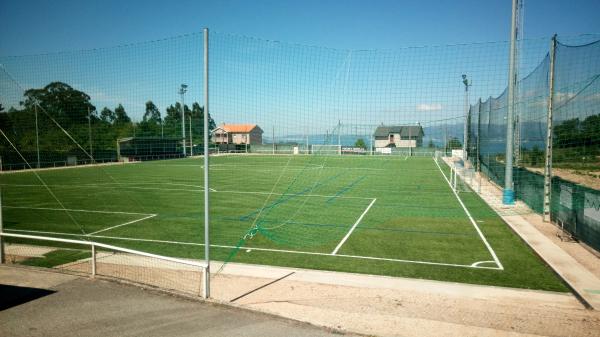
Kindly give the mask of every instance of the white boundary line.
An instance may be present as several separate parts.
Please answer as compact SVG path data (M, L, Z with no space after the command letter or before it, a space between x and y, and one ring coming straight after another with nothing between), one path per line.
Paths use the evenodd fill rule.
M216 190L209 188L213 193L249 194L266 195L292 196L297 195L294 193L279 193L263 191L248 191ZM131 186L120 186L124 189L137 189L148 190L171 191L196 192L203 192L205 189L188 189L166 188L143 187ZM351 199L372 200L373 198L366 197L350 196L320 195L318 194L304 194L300 197L313 197L330 198L335 197L339 199ZM48 185L52 187L81 188L87 188L91 187L102 188L115 188L111 186L93 185ZM43 185L29 184L0 184L0 186L31 187L43 187ZM138 214L147 215L150 213L129 213L123 212L123 214ZM83 212L88 210L79 210ZM2 206L5 207L12 207L10 206ZM76 210L68 210L71 211L78 211Z
M443 172L437 161L433 160L443 177L446 181L458 201L462 207L467 216L479 235L481 239L487 248L497 266L496 270L497 269L504 270L503 266L489 243L483 234L476 222L473 218L461 199L456 191L452 187L452 185L446 176Z
M218 245L210 244L211 247L230 249L251 250L271 252L310 255L336 257L350 258L383 261L429 265L456 267L474 269L498 270L498 267L491 267L445 263L438 262L420 261L399 259L351 255L339 254L333 255L329 253L312 252L291 250L285 250L242 246L240 247L224 245ZM108 236L96 235L90 235L90 237L119 240L143 242L149 242L186 245L199 246L204 246L203 243L184 242L163 240L145 239L129 238ZM8 232L21 232L32 233L49 234L71 236L81 236L81 234L65 233L44 231L5 229Z
M108 214L115 214L138 215L147 215L145 216L151 215L156 216L156 214L148 213L129 212L117 211L109 211L95 210L73 209L56 208L44 207L40 207L18 206L14 206L2 205L3 208L27 209L38 210L62 211L79 212L97 213Z
M332 252L331 255L336 255L342 246L350 236L357 226L373 205L377 199L375 197L353 225L346 235L344 237L338 244Z
M137 215L145 215L147 216L137 219L131 221L106 228L90 233L86 234L88 236L120 227L131 224L151 218L156 217L158 214L140 213L131 212L109 211L92 210L72 209L51 208L45 207L37 207L15 206L4 206L3 204L3 208L29 209L40 210L61 211L78 212L94 213L109 214L114 214Z
M139 219L134 220L121 224L113 226L106 228L87 234L87 236L88 236L103 232L113 229L131 224L142 221L147 219L152 218L157 216L157 214L153 214Z

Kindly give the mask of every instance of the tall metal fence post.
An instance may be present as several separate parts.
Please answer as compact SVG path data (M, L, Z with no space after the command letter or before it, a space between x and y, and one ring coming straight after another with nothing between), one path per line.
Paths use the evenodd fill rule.
M40 168L40 157L39 138L39 134L38 119L37 104L37 100L34 104L35 122L36 142L37 163L37 168Z
M510 44L509 67L508 100L507 128L506 139L505 164L505 181L503 195L503 204L508 205L514 204L513 162L513 151L514 133L513 135L514 121L515 89L517 77L516 61L517 15L519 0L512 0L512 12L511 35Z
M4 240L2 235L3 231L3 226L2 207L2 191L0 188L0 264L4 264L6 262L5 261Z
M476 152L476 171L479 172L481 171L480 156L480 149L481 129L481 109L482 103L480 97L478 104L478 108L477 115L478 113L477 122L477 131Z
M91 247L91 269L92 269L91 273L92 277L95 277L96 275L96 248L94 244L92 244Z
M204 227L204 243L205 253L204 251L206 266L205 265L203 285L204 289L203 294L205 299L210 297L210 260L209 219L210 221L209 212L210 209L209 204L209 139L209 118L208 120L209 109L209 35L208 28L204 28L204 97L205 101L204 108L204 162Z
M554 75L556 54L555 56L556 48L556 35L554 35L551 42L550 55L549 82L549 95L548 100L547 123L546 151L544 171L544 184L543 219L546 222L550 221L551 205L552 179L552 172L553 130L553 108L554 86Z

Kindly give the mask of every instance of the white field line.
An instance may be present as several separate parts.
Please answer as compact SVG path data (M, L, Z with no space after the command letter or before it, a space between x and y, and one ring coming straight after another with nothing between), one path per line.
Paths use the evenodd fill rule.
M113 226L106 228L87 234L87 236L88 236L103 232L113 229L131 224L145 220L157 216L157 214L153 214L139 219L134 220L121 224Z
M382 261L428 265L444 266L476 269L499 270L497 267L491 267L444 263L438 262L420 261L400 259L387 258L340 254L332 255L329 253L309 252L305 251L287 250L274 249L250 247L244 246L240 247L224 245L218 245L212 244L209 246L218 248L231 249L239 248L241 250L251 250L271 252L297 254L321 256L338 257L360 259ZM90 237L128 241L147 242L175 244L198 246L204 246L203 243L184 242L163 240L143 239L118 237L97 235L90 235ZM4 230L8 232L19 232L73 236L81 236L81 234L28 230L6 229Z
M45 207L40 207L18 206L12 206L2 205L3 208L27 209L38 210L62 211L77 212L99 213L106 214L114 214L137 215L147 215L145 216L151 215L155 216L157 214L132 212L114 211L91 210L77 209L53 208Z
M245 194L269 195L268 194L283 196L292 196L297 194L291 193L280 193L260 191L243 191L221 190L218 191L210 188L211 192L216 193ZM129 186L122 186L123 189L138 189L147 190L170 191L199 192L204 191L204 189L186 189L164 188L143 187ZM339 199L349 199L372 200L373 198L366 197L350 196L318 195L320 194L304 194L300 197L311 197L330 198L335 197ZM79 188L97 187L100 188L115 188L113 187L98 185L48 185L54 187ZM29 184L0 184L0 186L30 187L43 187L43 185ZM147 215L149 213L138 213ZM88 210L79 210L83 212ZM73 212L77 210L69 210ZM8 205L3 207L9 207Z
M374 198L350 229L344 237L338 244L332 252L331 255L336 255L342 246L350 236L357 226L373 205L377 199L375 198Z
M102 185L157 185L165 185L176 186L191 187L198 188L201 190L199 191L204 191L204 186L200 185L187 184L179 183L157 182L115 182L113 183L91 184L82 184L82 185L95 187L97 186L102 187ZM217 190L209 187L209 191L216 192Z
M464 211L470 220L470 221L474 227L490 253L494 261L500 270L504 270L503 266L497 256L493 249L483 234L476 222L473 218L461 199L456 191L452 187L452 185L442 170L438 163L434 159L434 162L438 168L444 179L445 179L453 193L462 207Z

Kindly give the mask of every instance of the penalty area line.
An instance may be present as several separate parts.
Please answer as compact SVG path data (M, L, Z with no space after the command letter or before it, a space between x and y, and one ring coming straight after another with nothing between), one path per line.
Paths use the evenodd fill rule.
M336 255L342 246L350 236L357 226L361 221L366 214L373 205L377 199L375 197L353 225L346 235L338 244L332 252L331 255Z
M124 226L132 224L138 222L155 217L158 215L156 214L151 214L151 215L138 219L134 220L121 224L102 229L91 233L87 234L87 236L95 235L96 234L110 230Z
M281 253L297 254L318 256L342 258L347 258L394 262L427 265L455 267L474 269L501 270L499 267L488 267L475 264L471 265L423 261L377 257L341 254L333 255L326 253L303 251L275 249L254 247L242 246L219 245L211 244L210 247L225 249L234 249L259 251ZM90 237L104 239L120 240L138 242L160 243L173 244L196 246L204 246L203 243L164 240L148 239L120 237L100 235L87 235ZM80 234L46 231L9 229L3 229L8 232L19 232L43 234L70 236L83 236Z

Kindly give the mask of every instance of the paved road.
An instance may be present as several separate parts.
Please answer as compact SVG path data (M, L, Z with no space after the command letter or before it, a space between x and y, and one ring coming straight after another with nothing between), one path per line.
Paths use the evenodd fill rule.
M5 266L0 266L0 335L4 337L19 336L101 336L105 337L116 336L249 336L284 336L288 337L315 336L338 336L340 335L310 325L287 320L268 315L220 305L202 302L106 281L94 280L49 272Z

